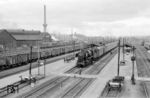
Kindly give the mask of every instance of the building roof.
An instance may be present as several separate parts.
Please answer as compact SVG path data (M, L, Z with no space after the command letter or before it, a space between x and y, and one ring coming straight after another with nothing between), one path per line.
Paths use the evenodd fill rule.
M30 30L31 31L27 30L21 29L23 30L19 29L21 30L6 30L6 32L7 32L13 37L17 40L42 40L41 32L40 31Z
M15 29L17 30L13 29L12 30L10 29L6 30L6 31L12 34L32 34L30 35L35 34L40 34L41 32L37 30L29 30L19 29Z
M41 36L39 35L11 35L17 40L41 40Z

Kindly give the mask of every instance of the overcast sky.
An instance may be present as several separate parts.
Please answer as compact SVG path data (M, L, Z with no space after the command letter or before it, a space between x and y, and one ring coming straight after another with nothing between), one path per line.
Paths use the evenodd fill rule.
M0 28L19 29L17 28L39 30L43 31L43 4L45 3L47 7L47 22L48 26L47 29L49 33L57 32L70 34L72 28L74 32L75 32L91 36L101 35L104 36L108 35L109 36L141 35L150 35L150 0L44 0L0 0Z

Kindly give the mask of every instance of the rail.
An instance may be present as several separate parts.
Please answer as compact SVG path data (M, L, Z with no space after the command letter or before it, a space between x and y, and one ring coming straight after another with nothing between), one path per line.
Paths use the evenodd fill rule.
M43 84L37 87L33 90L23 95L18 97L19 98L19 97L24 98L31 97L35 97L39 96L45 92L47 92L44 90L49 90L49 92L52 88L53 87L53 88L58 85L61 85L59 84L65 81L68 81L66 80L70 78L71 77L67 78L69 77L64 78L64 79L60 77L59 80L60 78L59 82L56 80L51 81L53 80L51 80L47 81ZM83 79L87 82L85 83L84 81L83 85L85 86L81 87L83 86L79 83L77 83L77 85L81 85L79 87L81 86L80 91L81 91L85 90L88 86L89 84L90 86L90 82L91 84L90 80L88 81L87 81L89 78L86 80L84 79L86 78L81 78L81 81ZM81 71L77 68L75 67L66 72L67 73L73 73L71 72L75 73L73 72L78 73L78 71ZM76 92L76 94L72 96L77 96L81 94L80 92ZM51 87L52 84L50 83L54 83L56 84ZM106 57L103 61L104 63L104 60L108 59ZM71 89L70 87L70 90L67 92L69 93ZM98 63L97 66L95 66L96 67L98 67ZM112 57L113 57L113 56L111 53ZM101 62L101 61L102 60L98 61ZM110 54L107 56L108 57ZM76 88L71 88L74 89ZM93 68L94 66L92 66ZM94 79L90 79L92 80ZM50 86L51 88L49 88ZM79 70L76 70L77 69ZM39 95L36 95L37 94Z

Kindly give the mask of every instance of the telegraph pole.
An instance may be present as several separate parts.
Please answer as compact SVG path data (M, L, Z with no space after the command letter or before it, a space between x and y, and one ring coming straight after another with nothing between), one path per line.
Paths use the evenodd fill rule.
M124 37L123 40L123 52L122 50L123 54L123 62L121 62L125 64L125 56L124 45Z
M29 73L30 79L31 81L32 71L32 60L31 62L32 58L32 45L30 48L30 62Z
M75 44L76 42L75 41L76 31L73 36L74 38L72 39L74 39L73 43L74 41L73 45L74 44L73 48L74 50L73 49L74 55L75 58Z
M135 54L134 50L135 52L135 47L134 46L132 47L133 51L133 56L131 57L132 65L132 73L131 80L133 85L135 85L135 81L134 70L134 64L135 58Z
M120 63L120 40L119 38L118 47L118 67L117 72L117 76L119 76Z
M123 51L122 49L123 55L123 62L124 60L124 37L123 40Z
M75 57L75 52L74 54L75 50L75 38L74 40L75 33L73 32L73 28L71 28L72 41L73 47L73 57Z
M40 75L40 51L39 40L38 43L38 75Z
M103 55L105 51L105 40L103 36Z

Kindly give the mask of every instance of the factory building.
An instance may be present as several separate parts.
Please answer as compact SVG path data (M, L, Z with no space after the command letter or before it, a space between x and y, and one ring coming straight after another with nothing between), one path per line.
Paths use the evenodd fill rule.
M6 49L10 50L8 49L13 49L19 47L25 47L36 46L40 44L41 44L41 41L42 43L45 37L48 39L44 41L50 41L51 36L47 33L45 34L44 34L39 31L32 30L28 31L30 30L10 30L2 29L4 30L0 30L0 46L4 46L2 47Z

